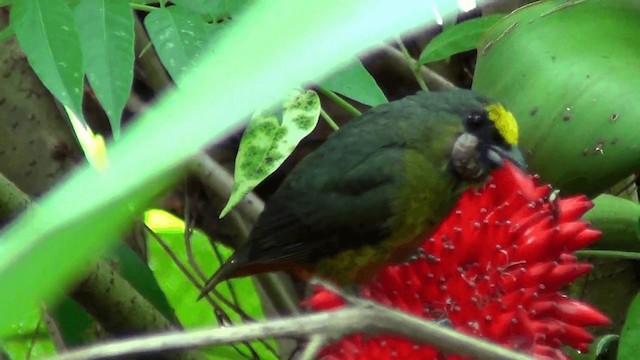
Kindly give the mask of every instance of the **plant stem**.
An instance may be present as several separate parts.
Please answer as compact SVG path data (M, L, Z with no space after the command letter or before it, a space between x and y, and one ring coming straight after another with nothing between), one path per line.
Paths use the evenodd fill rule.
M323 108L320 109L320 114L332 129L335 131L339 130L339 127L335 122Z
M360 116L361 112L353 106L346 101L344 99L334 92L321 86L316 87L321 93L329 98L345 109L348 112L354 116Z
M617 251L611 250L576 250L576 255L583 257L593 257L612 258L634 260L640 260L640 252Z
M158 8L154 6L147 5L134 3L130 3L131 8L134 10L138 10L146 12L151 12L157 10Z
M407 63L410 67L420 87L424 91L429 91L429 90L422 76L420 68L416 61L412 57L403 43L401 39L398 39L397 41L399 48Z

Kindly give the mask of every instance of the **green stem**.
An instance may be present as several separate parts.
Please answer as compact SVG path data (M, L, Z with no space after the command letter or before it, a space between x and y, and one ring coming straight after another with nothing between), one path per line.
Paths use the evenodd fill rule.
M157 10L158 8L154 6L144 5L145 4L130 3L131 8L135 10L138 10L147 12L151 12Z
M413 57L412 57L403 43L399 38L397 41L399 48L407 63L410 67L420 87L424 91L429 91L429 90L422 76L419 66Z
M612 258L623 259L636 260L640 260L640 252L617 251L609 250L578 250L575 254L581 257L591 257Z
M320 114L332 129L335 131L339 130L339 128L337 124L335 122L328 114L325 110L321 108L320 110Z
M347 111L354 116L360 116L361 112L343 99L339 95L332 91L321 86L318 86L318 91L332 100L342 107Z

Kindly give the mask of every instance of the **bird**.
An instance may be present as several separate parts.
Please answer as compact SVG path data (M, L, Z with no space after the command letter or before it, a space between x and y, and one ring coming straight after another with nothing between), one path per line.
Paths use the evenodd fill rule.
M403 262L415 253L420 244L451 211L461 193L470 187L482 185L492 170L508 161L526 170L526 164L518 146L518 125L513 115L500 104L471 90L457 89L437 92L422 91L399 100L376 106L346 123L315 150L298 163L267 202L248 238L207 281L200 294L201 299L219 283L227 279L275 271L286 271L303 280L316 278L347 286L367 282L386 264Z

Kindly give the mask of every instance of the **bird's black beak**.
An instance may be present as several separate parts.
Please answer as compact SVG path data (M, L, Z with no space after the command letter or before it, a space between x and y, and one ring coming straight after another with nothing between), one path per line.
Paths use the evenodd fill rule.
M524 158L522 153L517 147L513 146L509 149L498 146L493 145L489 147L487 154L489 160L499 166L503 165L502 164L503 160L508 160L522 170L527 170L527 166Z

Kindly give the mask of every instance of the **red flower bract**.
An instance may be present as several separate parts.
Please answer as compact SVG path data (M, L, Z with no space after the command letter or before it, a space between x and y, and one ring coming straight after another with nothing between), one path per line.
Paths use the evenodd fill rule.
M582 302L566 297L560 289L591 270L591 265L578 262L573 252L586 246L599 238L600 234L579 218L593 205L585 196L577 196L561 199L555 197L549 186L538 186L535 180L508 163L496 171L482 189L466 191L452 212L422 245L414 259L408 263L385 267L372 282L361 287L362 295L383 304L432 320L444 320L458 331L493 340L509 348L546 359L569 359L559 348L564 344L584 352L593 338L584 326L608 324L609 320L597 310ZM415 344L405 339L391 336L367 337L356 333L324 348L322 355L324 359L418 359L445 358L432 346ZM314 310L334 309L344 305L341 298L319 287L313 296L304 302ZM453 360L461 357L449 356Z

